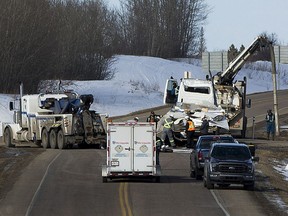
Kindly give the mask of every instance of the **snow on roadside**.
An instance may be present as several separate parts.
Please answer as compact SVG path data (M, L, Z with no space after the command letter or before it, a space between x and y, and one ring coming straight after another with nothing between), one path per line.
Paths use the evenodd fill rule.
M283 176L284 180L288 181L288 166L287 161L285 162L286 161L281 161L283 162L279 162L276 166L273 166L273 167L277 172Z

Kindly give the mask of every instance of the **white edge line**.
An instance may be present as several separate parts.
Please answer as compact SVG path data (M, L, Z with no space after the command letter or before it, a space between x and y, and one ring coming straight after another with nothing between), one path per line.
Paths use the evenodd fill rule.
M218 199L213 190L210 190L210 191L214 198L217 203L221 209L222 209L226 216L230 216L230 215L223 206Z
M34 204L36 197L37 196L40 189L41 188L44 181L47 175L48 171L50 167L54 162L60 155L63 152L61 151L49 164L46 169L45 174L44 174L38 187L34 194L32 199L27 209L25 216L28 216L30 213Z

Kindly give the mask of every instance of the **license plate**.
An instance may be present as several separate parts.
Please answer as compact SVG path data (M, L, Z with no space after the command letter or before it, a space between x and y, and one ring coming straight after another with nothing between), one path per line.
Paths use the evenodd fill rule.
M119 166L119 161L111 161L111 166Z

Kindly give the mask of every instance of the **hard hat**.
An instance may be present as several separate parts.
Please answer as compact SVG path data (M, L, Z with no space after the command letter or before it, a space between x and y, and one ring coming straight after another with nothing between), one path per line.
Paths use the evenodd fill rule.
M134 120L139 121L139 118L137 117L135 117Z
M172 114L170 114L169 117L174 118L174 115Z
M185 116L186 121L187 120L191 118L189 116Z

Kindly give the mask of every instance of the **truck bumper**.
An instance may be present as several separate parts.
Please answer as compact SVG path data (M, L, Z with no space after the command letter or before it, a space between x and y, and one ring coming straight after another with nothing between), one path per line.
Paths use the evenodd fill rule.
M109 171L109 167L106 165L102 165L102 177L109 177L113 178L120 177L132 177L134 176L139 177L144 176L142 177L153 176L161 176L162 170L161 172L161 167L160 165L156 165L156 172L137 172L121 172L123 171L115 172L111 172Z
M250 185L254 184L255 179L254 175L250 174L246 174L236 175L235 174L231 175L215 173L212 173L208 176L210 176L210 179L211 183L220 184L237 184Z

